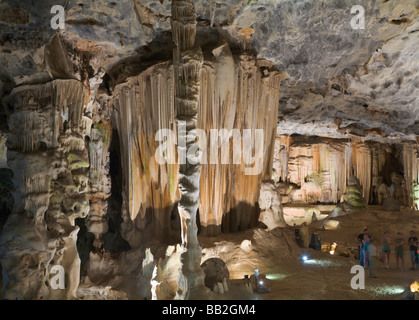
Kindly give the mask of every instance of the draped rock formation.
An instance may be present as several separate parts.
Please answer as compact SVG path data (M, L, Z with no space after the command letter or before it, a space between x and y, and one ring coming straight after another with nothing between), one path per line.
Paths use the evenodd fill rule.
M199 221L202 235L218 235L221 231L233 232L257 225L258 211L256 205L262 180L270 179L273 163L278 92L281 75L266 61L260 60L245 52L232 53L226 43L205 54L201 75L197 122L197 128L203 131L207 139L207 147L203 154L204 159L201 171L199 194ZM174 213L179 197L177 186L179 166L176 144L178 132L175 122L173 67L170 62L160 62L115 88L113 115L120 142L123 177L123 235L133 247L138 247L142 239L150 238L151 234L165 242L173 242L179 240L179 220ZM251 145L244 145L245 129L251 129L250 139ZM233 151L239 149L240 160L236 165ZM211 135L211 128L217 134L224 132L227 137ZM163 128L171 132L166 136L158 134ZM238 140L234 136L233 128L241 134ZM221 147L211 149L211 142L217 143ZM263 134L258 137L255 129L263 129ZM161 149L167 159L160 160ZM257 138L263 141L263 149L260 148ZM259 149L262 156L257 157Z
M370 204L378 204L382 205L385 199L391 198L406 206L413 207L413 189L417 183L418 166L417 161L417 145L413 143L394 143L355 139L338 139L319 137L309 137L297 136L285 137L277 136L273 178L283 183L283 202L298 201L305 203L340 203L346 193L350 177L355 176L359 182L361 189L360 196Z
M406 184L408 199L409 203L417 210L419 210L419 145L411 143L409 144L405 144L403 150L403 156L404 170L404 176Z
M10 299L68 299L75 298L80 276L80 261L76 247L78 228L73 221L79 217L86 217L89 211L88 188L88 172L89 162L85 139L90 123L83 115L86 92L84 85L77 80L56 80L42 85L24 86L15 89L12 94L15 98L15 111L9 118L8 123L10 130L8 138L8 165L14 172L13 183L15 187L13 194L15 201L14 210L3 230L1 238L1 260L3 271L3 297ZM55 276L57 265L63 267L65 276L64 287L57 287Z

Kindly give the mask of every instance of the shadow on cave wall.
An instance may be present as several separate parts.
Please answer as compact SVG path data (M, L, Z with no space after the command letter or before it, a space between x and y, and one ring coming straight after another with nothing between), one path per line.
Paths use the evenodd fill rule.
M108 207L106 215L108 226L108 232L101 236L104 243L103 249L109 252L114 253L122 252L130 249L129 244L122 237L120 233L120 226L122 222L121 212L122 200L122 184L121 161L119 147L119 139L117 131L113 129L110 148L110 167L109 172L111 179L111 194L108 200ZM84 275L86 263L89 259L90 252L93 252L95 249L93 245L94 235L87 230L85 218L80 218L75 220L80 229L77 240L77 248L81 262L81 274Z
M2 231L8 217L13 210L14 204L14 199L12 193L13 188L14 188L12 180L13 176L13 171L9 169L5 168L0 168L0 230Z
M386 151L385 156L385 161L383 166L381 170L377 175L382 178L381 182L385 184L389 189L393 182L393 174L398 174L404 181L405 177L405 169L403 164L403 160L402 158L403 152L401 148L395 145L391 145L389 150ZM377 205L379 204L378 200L377 191L373 186L370 188L370 192L368 204L373 205Z
M385 163L382 169L382 172L378 173L383 177L383 181L386 185L391 186L392 182L392 173L396 173L404 177L404 173L403 162L401 158L402 154L402 150L401 150L394 145L391 146L391 151L386 153L385 159Z
M122 181L121 158L118 131L113 129L110 148L110 167L109 171L111 179L111 195L108 199L108 210L106 216L108 224L108 231L101 237L104 242L104 249L112 253L122 252L130 249L128 242L122 238L120 231L121 224L123 220L121 215L122 199Z
M232 233L244 231L255 227L259 226L259 221L260 209L258 203L253 206L246 202L240 202L235 208L229 209L231 210L223 215L223 216L221 225L214 225L202 226L200 222L199 209L197 218L198 224L198 235L205 237L210 237L219 235L222 233Z
M13 175L13 171L9 169L5 168L0 168L0 236L7 221L9 215L12 213L14 205L14 199L12 193L14 186L12 181ZM2 267L0 264L0 287L3 287L2 271Z

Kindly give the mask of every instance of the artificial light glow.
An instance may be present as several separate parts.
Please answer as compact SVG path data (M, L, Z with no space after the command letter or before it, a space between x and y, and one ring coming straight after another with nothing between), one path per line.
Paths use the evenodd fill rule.
M410 290L412 293L415 292L419 292L419 281L417 280L410 285Z
M405 290L406 289L400 286L378 286L370 289L372 291L377 295L388 296L393 295L397 295L402 294Z
M266 278L270 280L280 280L286 277L286 275L284 274L266 274Z
M259 285L263 286L263 284L264 284L262 280L261 282L260 280Z
M337 247L337 243L335 242L334 241L331 247L331 250L328 252L332 255L334 255L336 247Z
M302 258L305 263L308 259L307 255L304 255Z

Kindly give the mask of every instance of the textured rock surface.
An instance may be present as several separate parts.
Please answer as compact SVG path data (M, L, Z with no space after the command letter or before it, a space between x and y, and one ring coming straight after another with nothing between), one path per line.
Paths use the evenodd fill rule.
M283 216L280 194L279 189L272 180L268 181L264 181L262 184L259 197L258 204L261 211L259 217L259 221L266 225L268 230L274 229L278 227L285 227L286 225Z
M350 177L355 176L362 188L362 197L370 204L383 204L384 200L390 197L396 199L406 206L413 207L413 188L417 180L417 145L413 143L382 143L360 139L334 139L319 137L292 136L287 138L277 137L277 144L284 147L277 147L274 163L275 172L272 176L280 181L282 198L286 197L288 201L308 203L339 203L347 192L347 185L350 185Z
M418 69L418 32L417 3L413 1L332 1L284 0L278 1L264 0L254 1L236 0L209 1L194 1L199 23L197 27L197 33L206 32L206 40L215 34L207 29L209 25L216 27L239 47L246 45L255 49L259 56L270 60L280 69L288 73L289 79L284 82L281 92L281 101L279 129L283 133L294 133L339 136L351 134L371 135L379 138L389 135L400 136L418 133L418 90L416 74ZM153 42L152 52L164 43L161 36L170 30L170 2L145 0L109 2L87 0L62 2L66 9L66 28L64 34L70 45L90 56L90 63L95 71L101 66L107 70L118 61L133 56L146 56L145 51L137 50ZM3 68L2 78L7 87L10 83L27 83L52 78L54 73L48 70L47 48L52 36L58 32L50 27L52 5L61 3L48 1L36 6L29 0L20 1L17 7L12 0L3 1L0 30L6 51L0 53ZM361 5L365 10L365 30L355 30L351 28L351 21L354 16L350 11L353 5ZM381 128L379 132L370 129ZM335 118L340 124L336 125Z
M164 256L165 245L182 242L187 248L188 236L195 249L191 260L198 274L200 251L195 235L217 236L222 232L243 231L264 219L264 214L280 212L280 201L291 205L286 209L304 215L298 220L310 222L316 209L306 205L321 203L353 203L365 198L366 203L419 209L419 81L419 3L411 0L370 1L316 0L198 0L194 1L142 0L105 1L101 0L63 1L3 0L0 4L0 194L2 233L0 255L3 272L3 297L8 298L75 298L81 274L84 285L128 285L130 298L173 297L179 288L176 277L179 267L180 251ZM248 143L250 154L241 156L248 161L262 146L263 158L260 174L246 175L250 165L234 163L233 138L228 141L229 152L217 152L215 157L220 162L228 156L231 163L178 166L179 155L173 143L165 151L175 159L174 163L158 164L155 157L159 145L155 134L163 128L179 132L177 120L189 120L187 132L199 127L210 138L210 129L263 129L263 141ZM270 208L259 198L262 180L272 179L279 183L280 199ZM287 231L276 229L275 234L260 231L242 253L254 254L257 243L285 235ZM52 5L63 5L65 9L65 29L56 31L51 27ZM54 265L63 265L66 275L66 290L52 290L51 285ZM365 29L351 29L352 5L361 5L365 10ZM150 247L157 251L149 267L141 264ZM350 176L360 181L353 191ZM138 275L143 266L148 277ZM197 146L193 138L187 146Z
M205 274L205 286L209 288L214 291L217 291L220 293L219 287L219 283L221 283L223 292L225 291L224 283L226 283L229 279L229 272L227 267L224 261L218 258L211 258L204 261L201 266ZM214 288L218 288L216 289L214 290Z
M22 299L75 298L80 276L80 262L76 247L77 234L79 229L73 220L80 217L85 218L89 211L88 190L88 155L85 145L86 123L83 119L83 108L86 91L81 82L74 80L57 80L46 84L20 87L13 91L15 98L14 112L9 119L10 133L8 139L7 164L14 171L13 183L15 187L13 194L15 201L14 209L3 230L1 237L1 260L3 271L3 296L9 299ZM51 268L57 264L65 269L65 289L54 289L51 285ZM27 276L22 277L20 272L26 272Z
M258 212L255 206L259 195L255 190L259 189L263 179L270 178L274 148L275 117L278 101L277 88L281 75L273 69L263 75L261 70L270 66L266 61L254 59L250 54L233 55L227 46L223 45L226 55L219 54L216 60L205 60L201 78L201 90L197 120L197 127L205 132L207 138L206 161L201 168L199 214L202 233L214 236L222 231L232 232L256 225ZM124 201L123 208L125 216L124 236L132 246L137 246L141 240L142 234L147 233L147 215L151 213L150 231L169 242L177 240L178 228L170 219L179 198L177 187L179 163L175 145L169 141L166 152L168 156L167 162L163 164L158 163L155 156L159 151L159 143L156 139L159 129L171 129L176 137L173 76L173 68L169 62L161 62L115 88L114 118L120 139L124 189ZM244 129L263 129L263 156L262 161L256 156L256 164L247 165L250 161L242 161L238 164L233 163L236 144L232 136L226 145L228 158L225 164L222 152L224 145L214 152L211 148L211 129L239 130L244 140ZM256 135L251 136L252 145L248 150L254 158L256 154ZM224 80L226 59L232 64L228 65L231 81ZM261 174L247 174L246 170L260 166ZM217 164L211 164L214 155ZM241 148L243 160L245 148Z

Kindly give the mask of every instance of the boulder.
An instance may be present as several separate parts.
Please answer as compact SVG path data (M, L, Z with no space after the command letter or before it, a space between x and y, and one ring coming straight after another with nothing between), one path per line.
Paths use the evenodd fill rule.
M229 279L229 272L226 263L222 260L218 258L210 258L205 261L201 264L201 268L202 268L205 274L205 278L204 280L205 286L213 290L216 288L215 292L222 293L227 291L228 287L227 283Z

